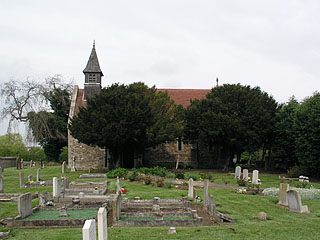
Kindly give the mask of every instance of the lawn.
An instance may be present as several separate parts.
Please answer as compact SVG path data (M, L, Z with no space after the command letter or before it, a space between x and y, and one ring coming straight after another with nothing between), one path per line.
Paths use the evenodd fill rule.
M300 239L320 239L320 200L314 200L303 201L303 205L308 205L311 214L303 214L293 213L281 208L276 205L277 198L254 195L248 195L236 194L232 189L209 189L209 193L214 195L215 202L219 211L226 214L235 220L235 224L206 227L177 227L177 235L167 235L168 227L139 228L135 227L121 228L115 227L108 228L108 239L198 239ZM64 239L82 239L82 230L76 229L12 229L10 239L31 239L35 240L40 239ZM150 185L140 185L133 182L121 181L121 185L128 190L127 198L140 197L144 199L150 199L154 197L167 198L180 198L187 195L187 191L174 189L165 187L161 188ZM5 170L3 174L4 182L4 191L12 193L17 192L52 192L52 187L43 187L24 189L19 189L19 181L18 172L23 170L26 180L29 173L36 177L36 168L29 168L22 170L18 170L11 168ZM13 203L6 203L0 202L1 214L0 218L9 217L15 217L17 214L17 204ZM55 176L61 177L61 166L51 166L41 170L41 179L48 180ZM261 187L278 187L279 180L277 175L267 174L261 174L260 177L262 183ZM233 177L222 173L213 173L215 176L215 182L220 183L228 179L231 185L236 185ZM259 221L255 218L261 210L267 213L267 221ZM66 173L69 181L75 181L82 172ZM109 179L109 189L116 189L115 179ZM202 190L197 190L197 194L202 196ZM197 170L192 170L189 174L196 174ZM320 184L312 183L315 187L319 188ZM0 226L0 231L5 231L6 229ZM35 199L33 205L37 204Z

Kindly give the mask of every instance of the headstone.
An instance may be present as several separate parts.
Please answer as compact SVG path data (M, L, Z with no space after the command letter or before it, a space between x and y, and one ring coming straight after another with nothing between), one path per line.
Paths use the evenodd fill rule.
M241 167L239 166L237 166L235 170L235 178L236 180L240 180L241 174Z
M176 228L174 227L170 227L168 231L168 234L176 234Z
M33 161L31 159L30 163L30 167L34 166L33 165Z
M59 217L68 217L69 215L67 212L66 208L64 207L62 207L59 211Z
M254 170L253 173L252 180L252 184L258 184L259 182L258 181L259 175L259 171L258 170Z
M1 171L0 172L0 193L3 193L4 192L3 187L3 183L2 170L0 166Z
M37 171L37 176L36 181L39 182L40 182L40 168L38 168Z
M119 177L117 177L116 186L117 184L117 192L120 191L121 193L121 188L120 184Z
M45 167L44 163L42 163L42 169L46 168Z
M19 215L22 219L32 214L32 194L30 193L25 193L27 194L20 195L18 199L18 213Z
M16 158L16 168L17 170L21 169L21 162L20 158Z
M80 192L79 194L79 198L81 198L85 197L85 196L84 192Z
M74 155L72 161L71 171L74 172L76 171L75 166L76 159Z
M83 239L84 240L96 240L96 224L94 219L89 219L91 220L86 220L84 225L82 229Z
M21 169L24 169L24 162L22 158L21 161Z
M193 192L194 194L193 185L193 180L191 177L189 180L188 196L188 198L193 199L194 197Z
M19 172L19 178L20 188L25 188L24 175L24 173L23 172Z
M159 205L160 203L160 198L158 197L154 197L153 204L155 205Z
M290 211L300 213L310 213L308 209L308 206L303 206L301 201L301 197L299 193L295 190L289 190L287 193L288 206Z
M46 205L45 197L44 194L40 194L40 192L38 196L39 206L41 206L42 207Z
M278 203L279 205L288 206L287 193L288 189L289 191L289 187L290 185L288 184L280 183L279 192L279 201Z
M28 177L28 182L29 182L33 181L33 177L31 173Z
M243 169L243 178L242 179L247 182L248 182L248 169Z
M153 205L152 208L152 212L160 212L160 205Z
M117 198L116 197L117 201L117 220L121 219L120 218L121 208L121 191L118 191Z
M213 215L215 213L216 209L216 207L214 203L214 199L213 195L210 195L209 200L208 210L210 215Z
M63 189L69 188L69 185L67 177L63 177L62 180Z
M61 191L61 187L60 182L57 177L53 177L53 195L54 199L56 197L58 198L60 195Z
M107 212L105 207L100 207L98 213L98 240L107 240Z
M258 220L262 221L266 221L267 219L267 214L264 212L259 212L258 216Z
M65 160L62 164L62 174L65 174L66 172L66 165Z
M206 179L204 181L204 188L203 192L204 194L203 201L204 205L208 205L208 193L209 181L210 180Z

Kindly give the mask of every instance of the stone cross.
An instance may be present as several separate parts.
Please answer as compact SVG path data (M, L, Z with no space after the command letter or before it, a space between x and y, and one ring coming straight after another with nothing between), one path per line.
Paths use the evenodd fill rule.
M23 172L19 172L19 178L20 188L25 188L24 175L24 173Z
M56 197L58 198L60 195L61 191L61 187L60 182L57 177L53 177L53 195L54 199Z
M208 205L208 193L209 181L210 180L206 179L204 181L204 186L203 195L204 193L203 201L204 205Z
M243 178L242 179L247 182L248 182L248 169L243 169Z
M28 177L28 182L29 182L33 181L33 177L31 173Z
M37 171L37 176L36 181L39 182L40 182L40 168L38 168Z
M193 193L194 193L193 188L193 180L191 177L189 180L188 196L188 198L193 199L194 198Z
M279 205L288 206L287 191L289 190L289 186L291 185L288 184L280 183L279 192L279 201L278 203Z
M240 180L241 174L241 167L239 166L237 166L235 170L235 178L236 180Z
M303 206L301 201L301 197L299 193L295 190L290 190L287 192L288 206L290 211L300 213L310 213L308 209L308 206Z
M107 212L105 207L100 207L98 213L98 240L107 240Z
M94 219L89 219L91 220L86 220L84 225L82 229L83 240L96 240L96 224Z
M259 171L258 170L254 170L253 173L252 180L252 184L258 184L259 182L258 181L259 175Z
M20 215L22 219L32 214L32 194L30 193L25 193L27 194L20 195L18 199L18 211L19 217Z

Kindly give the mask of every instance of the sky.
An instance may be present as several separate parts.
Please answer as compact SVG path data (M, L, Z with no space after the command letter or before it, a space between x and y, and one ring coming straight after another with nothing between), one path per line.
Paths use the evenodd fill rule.
M257 86L272 96L280 103L286 102L293 94L299 101L309 96L320 89L320 30L320 1L316 0L170 0L119 0L115 1L103 0L57 0L53 1L33 0L0 0L0 84L13 80L24 80L28 77L41 81L50 76L60 74L67 79L72 79L78 86L83 87L84 77L82 72L88 60L94 39L98 57L103 74L103 87L116 83L128 84L139 81L158 88L209 89L215 86L217 76L220 84L237 84ZM0 122L0 135L5 134L7 121Z

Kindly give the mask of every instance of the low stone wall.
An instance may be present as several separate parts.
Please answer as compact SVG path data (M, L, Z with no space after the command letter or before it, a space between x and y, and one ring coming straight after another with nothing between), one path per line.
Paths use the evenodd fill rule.
M47 227L54 228L52 227L61 228L82 228L86 219L68 219L48 220L23 220L7 219L7 226L10 228L49 228Z
M115 226L128 227L142 227L149 226L147 227L166 226L174 226L178 227L179 226L201 226L202 224L202 220L200 217L199 219L177 220L121 220L117 222Z
M5 168L16 167L16 165L17 157L0 157L0 166L3 170Z

